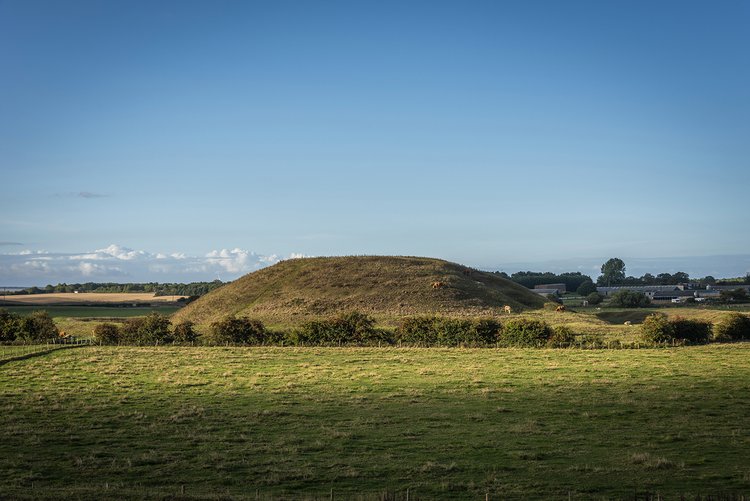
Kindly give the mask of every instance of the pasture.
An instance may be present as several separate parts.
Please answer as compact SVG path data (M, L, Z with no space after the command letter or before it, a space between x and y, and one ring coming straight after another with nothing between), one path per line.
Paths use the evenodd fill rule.
M404 500L408 488L412 499L616 499L650 495L665 498L750 494L750 343L650 350L589 350L501 349L89 347L68 349L0 365L0 498L156 499L331 499L381 499L386 493Z

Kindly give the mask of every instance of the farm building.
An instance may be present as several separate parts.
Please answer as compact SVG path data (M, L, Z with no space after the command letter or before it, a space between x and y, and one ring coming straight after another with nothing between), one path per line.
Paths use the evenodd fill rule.
M554 284L544 284L534 285L534 289L552 289L556 290L558 294L566 293L566 284L562 283L556 283ZM539 293L535 290L535 292Z

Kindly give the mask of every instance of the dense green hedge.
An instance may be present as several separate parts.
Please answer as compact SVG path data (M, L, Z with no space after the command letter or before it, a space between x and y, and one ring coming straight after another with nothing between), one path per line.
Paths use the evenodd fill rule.
M23 317L3 309L0 312L0 342L9 342L20 341L39 342L48 341L59 337L59 331L52 319L46 311L34 311L30 315Z
M690 320L680 317L669 319L664 314L652 314L647 317L641 326L641 339L645 342L654 344L671 343L676 341L681 343L694 344L702 344L707 343L711 340L712 326L710 322L695 320Z
M395 331L377 328L373 317L354 311L327 318L309 321L294 329L285 332L268 330L261 321L243 317L227 317L212 324L208 333L199 337L189 321L172 326L168 318L158 313L153 313L145 317L129 319L120 327L111 323L100 324L95 329L95 338L102 344L160 345L164 344L247 345L345 346L371 346L394 345L431 347L563 347L602 348L607 346L628 347L619 341L606 344L600 339L583 336L576 337L570 328L563 326L551 327L544 321L531 318L513 318L502 323L494 318L456 318L433 316L418 316L402 318ZM712 340L712 325L708 322L678 318L670 319L661 313L648 316L641 326L639 341L652 345L671 343L690 344L706 343ZM48 316L40 314L25 319L0 311L0 337L1 341L21 328L33 333L49 332ZM750 317L732 312L713 327L713 339L718 341L750 339Z
M714 326L714 336L717 341L729 341L750 339L750 317L737 312L732 312L725 316L718 322Z
M491 318L463 319L429 316L419 316L403 318L395 332L395 340L401 344L420 346L483 346L494 345L498 342L501 330L501 323Z

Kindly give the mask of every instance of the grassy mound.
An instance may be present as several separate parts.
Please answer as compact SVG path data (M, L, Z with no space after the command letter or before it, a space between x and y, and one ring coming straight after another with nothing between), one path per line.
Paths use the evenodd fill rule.
M416 314L479 315L498 313L505 304L517 311L542 308L544 300L524 287L490 273L482 272L457 264L437 259L412 257L357 256L295 259L281 262L271 267L249 274L206 295L175 314L173 320L177 322L187 320L204 325L229 315L246 315L277 323L296 322L305 319L354 309L381 317L397 317Z

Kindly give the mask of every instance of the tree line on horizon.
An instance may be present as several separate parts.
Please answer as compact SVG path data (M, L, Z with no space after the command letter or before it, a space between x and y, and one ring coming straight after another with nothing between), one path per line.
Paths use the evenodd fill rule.
M219 280L208 282L170 283L149 282L145 283L116 283L112 282L100 283L93 282L69 284L60 282L56 285L49 284L44 287L31 287L16 291L7 293L7 295L27 295L51 293L70 293L77 292L86 293L90 292L105 293L153 293L157 296L201 296L227 283Z
M743 277L719 279L709 275L698 279L691 279L688 273L679 271L673 274L665 272L654 275L650 273L646 273L640 277L627 276L625 263L620 258L611 258L601 266L601 275L594 281L591 277L580 272L569 272L557 274L550 272L520 271L509 275L503 272L494 272L498 275L531 289L537 286L546 284L559 283L565 284L567 291L576 291L583 295L590 293L592 287L599 286L656 286L685 284L689 283L702 287L709 285L741 285L750 284L750 273Z

